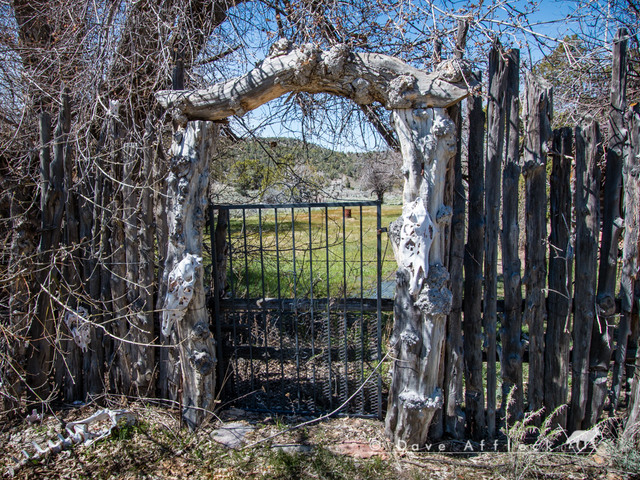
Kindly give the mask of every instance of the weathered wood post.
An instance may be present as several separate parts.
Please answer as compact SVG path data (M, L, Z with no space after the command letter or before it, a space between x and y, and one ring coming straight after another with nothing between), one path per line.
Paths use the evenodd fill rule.
M519 133L520 123L519 81L520 51L515 49L506 52L506 60L507 80L505 102L505 116L508 112L505 136L506 151L502 182L503 201L502 206L502 260L504 284L504 315L500 334L503 348L501 365L502 381L502 409L509 422L519 420L523 417L522 344L522 309L521 264L519 254L520 232L518 216L519 210L519 183L521 175ZM506 403L511 397L511 405Z
M597 264L600 224L600 187L601 175L598 163L603 155L599 125L595 121L586 127L576 127L574 134L575 142L575 177L576 181L574 202L576 219L575 270L575 283L574 296L575 304L573 328L572 376L571 399L567 428L570 432L581 429L585 417L589 386L589 351L593 325L596 315L596 296Z
M449 274L444 266L444 227L451 219L452 209L443 204L446 168L455 150L455 125L443 109L417 109L393 110L393 119L402 150L405 181L403 193L403 216L391 225L390 233L398 264L396 294L394 305L394 329L390 342L394 352L392 383L390 389L386 425L387 435L398 445L414 445L423 446L426 442L430 423L436 410L443 407L442 387L438 383L447 316L451 310L452 294L448 287Z
M465 247L464 268L465 272L463 306L464 312L463 323L464 339L465 401L465 410L467 421L467 431L471 438L478 440L484 437L486 429L485 422L482 347L482 305L484 234L485 225L484 218L484 135L485 116L482 105L482 97L478 95L469 99L467 113L469 129L468 142L468 170L475 173L469 176L468 189L469 213L467 243Z
M449 113L456 126L456 151L447 181L451 183L450 193L453 197L450 201L453 209L450 231L449 261L448 266L451 279L452 303L451 312L447 321L447 332L444 387L445 394L444 415L444 431L454 438L460 439L464 437L466 420L463 408L463 375L464 371L463 360L464 356L462 326L463 294L464 286L463 275L465 227L466 199L462 165L462 105L459 104L449 109ZM455 50L455 58L459 59L463 58L469 26L469 19L459 19Z
M550 177L550 224L551 230L549 240L548 311L545 339L544 373L545 377L544 402L546 413L550 414L560 406L566 405L568 398L569 357L570 347L570 322L572 291L573 256L571 245L571 180L572 132L570 128L563 128L554 131L553 136L552 169ZM555 416L556 424L564 428L566 427L567 412L565 408Z
M640 205L640 106L636 103L629 113L628 129L629 133L629 139L625 153L623 169L625 230L624 236L621 287L621 307L622 313L618 329L618 337L616 359L612 383L614 408L618 402L625 373L625 364L627 360L627 344L631 331L631 318L633 309L635 285L638 279L638 272Z
M624 126L624 117L626 108L627 44L628 32L625 28L620 28L616 34L614 41L612 74L610 98L611 102L608 125L609 138L606 154L605 180L603 202L602 234L597 296L598 313L591 338L590 363L591 386L589 390L589 398L585 420L590 425L595 425L601 415L608 393L607 378L610 366L613 343L613 333L615 317L615 300L617 280L618 245L623 226L621 204L622 182L622 165L627 132Z
M485 177L485 231L484 244L485 252L484 275L485 280L484 291L483 325L486 338L487 368L486 386L487 390L487 409L486 413L487 431L490 438L494 438L496 421L496 361L497 347L496 342L497 308L497 271L499 222L502 161L504 152L505 110L504 100L506 77L506 64L502 48L498 45L494 45L489 56L489 82L487 104L487 143Z
M523 282L526 286L526 306L523 319L529 326L529 409L534 412L543 406L544 392L544 324L546 320L546 302L545 293L547 268L546 263L546 245L547 239L546 214L547 210L546 171L547 142L551 135L552 103L552 88L550 84L530 73L526 79L526 102L523 109L525 133L523 175L525 179L526 225L525 274Z
M167 206L169 231L168 248L163 278L167 286L162 315L162 334L168 338L172 330L176 328L182 383L182 415L188 426L195 429L214 410L215 392L216 358L213 338L209 329L209 315L206 307L203 280L204 271L202 265L203 232L207 210L208 166L217 129L211 122L189 122L183 121L176 130L171 150L170 170L167 180Z

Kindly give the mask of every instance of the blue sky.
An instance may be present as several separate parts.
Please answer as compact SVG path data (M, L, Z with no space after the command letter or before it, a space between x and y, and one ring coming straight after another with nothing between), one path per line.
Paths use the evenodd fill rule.
M487 2L474 11L476 19L482 18L472 29L468 43L469 56L475 56L479 68L483 68L491 38L498 36L503 44L520 48L524 68L529 68L557 47L557 40L578 31L580 25L575 15L585 14L578 8L580 3L573 1L543 0L533 2L519 1ZM275 101L252 112L241 119L232 121L234 129L240 136L257 127L259 136L282 136L300 138L304 137L309 141L342 151L359 151L383 148L383 144L371 126L359 124L351 125L348 120L356 120L357 114L337 110L332 114L329 108L333 103L321 98L318 105L311 105L322 118L320 122L304 124L294 116L286 116L290 119L281 121L283 111L292 112L294 105L282 101ZM408 15L414 23L403 33L410 42L424 40L425 34L433 24L440 22L444 25L447 17L445 11L460 15L473 6L472 2L462 1L429 3L422 0L416 0L410 4L415 10ZM238 11L238 17L264 14L262 28L246 34L241 40L251 52L256 61L264 57L267 45L275 39L269 31L274 29L269 20L267 11L249 13ZM598 39L604 47L605 41L610 41L611 33L601 29ZM607 1L593 0L592 4L599 4L603 11L607 10ZM342 131L340 136L330 135L336 128ZM254 20L254 25L259 25L260 20ZM613 21L609 30L616 28ZM450 43L452 35L445 36ZM445 53L448 46L445 40Z

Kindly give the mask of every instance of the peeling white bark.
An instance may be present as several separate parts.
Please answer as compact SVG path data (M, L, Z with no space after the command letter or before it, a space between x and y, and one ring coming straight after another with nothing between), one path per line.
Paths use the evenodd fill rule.
M293 50L285 39L275 44L267 58L243 76L196 91L161 91L156 94L157 101L165 108L172 109L179 115L189 120L221 120L234 115L240 116L272 100L290 92L329 93L348 98L361 105L378 102L388 109L402 109L436 107L448 107L458 102L468 95L470 87L476 84L466 63L455 58L442 63L434 73L427 73L411 66L396 58L380 54L352 52L345 44L336 45L328 51L323 51L309 43Z

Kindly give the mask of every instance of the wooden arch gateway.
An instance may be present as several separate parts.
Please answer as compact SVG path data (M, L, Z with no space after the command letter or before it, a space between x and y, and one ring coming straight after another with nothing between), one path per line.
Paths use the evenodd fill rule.
M445 111L466 97L477 83L466 64L458 59L444 61L430 74L388 55L352 52L346 45L336 45L327 52L308 44L294 49L287 40L280 40L272 48L268 57L245 75L201 90L163 91L156 93L157 102L172 113L177 125L171 150L170 172L167 179L169 243L163 280L166 286L162 332L178 345L182 370L184 418L191 427L198 426L214 406L215 362L214 340L209 331L203 284L202 255L209 158L215 154L216 122L234 115L241 115L289 92L328 93L348 98L360 105L379 103L392 112L393 126L399 139L403 160L403 215L388 229L398 266L392 341L393 372L386 421L387 432L394 442L424 445L432 418L443 402L439 371L446 330L446 318L451 308L452 296L448 287L449 275L445 267L445 231L451 220L452 207L444 204L446 170L456 150L456 126Z

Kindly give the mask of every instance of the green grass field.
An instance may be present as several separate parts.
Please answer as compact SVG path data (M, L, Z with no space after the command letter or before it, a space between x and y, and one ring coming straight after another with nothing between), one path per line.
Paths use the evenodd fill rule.
M377 262L377 233L376 206L351 207L352 218L344 218L342 208L294 209L279 209L276 217L273 209L262 210L261 215L247 211L243 219L241 211L232 211L230 222L231 260L227 265L227 283L235 298L290 298L353 297L375 297ZM393 280L397 268L388 236L384 232L381 236L381 268L383 281ZM381 226L385 228L401 214L401 206L382 206Z

